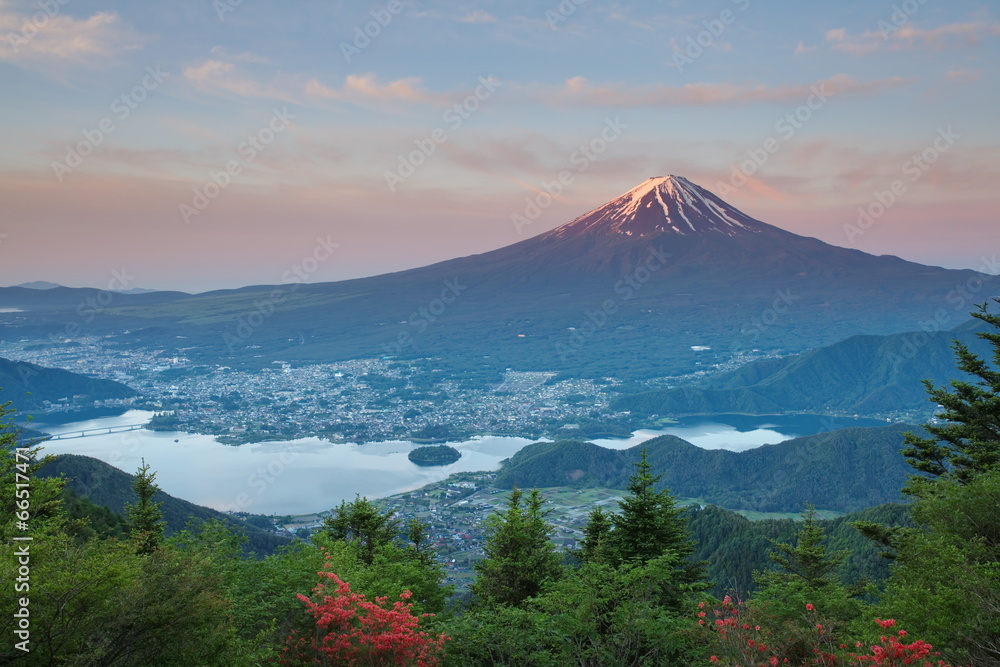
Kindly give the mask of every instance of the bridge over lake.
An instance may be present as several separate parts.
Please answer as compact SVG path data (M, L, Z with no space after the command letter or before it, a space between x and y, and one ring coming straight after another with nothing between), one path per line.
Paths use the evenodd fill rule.
M50 436L47 440L59 440L84 437L122 432L135 430L143 428L146 424L133 424L131 425L122 425L107 427L103 427L63 433Z

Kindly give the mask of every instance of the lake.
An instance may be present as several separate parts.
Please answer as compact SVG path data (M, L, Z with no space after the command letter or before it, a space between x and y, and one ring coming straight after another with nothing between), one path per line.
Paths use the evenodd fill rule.
M480 436L467 441L448 443L463 454L458 463L437 467L421 467L411 463L406 454L417 445L403 440L363 444L334 444L315 438L230 446L217 443L212 436L177 432L138 430L45 442L44 451L53 454L71 453L94 457L132 474L144 459L157 474L156 481L167 494L220 510L239 510L262 514L300 514L326 510L359 494L371 498L387 496L439 481L456 472L491 470L534 440L502 436ZM622 450L663 434L676 435L702 448L740 451L797 437L848 426L885 424L876 420L840 419L834 422L823 417L807 416L748 417L736 415L685 418L658 430L639 430L627 439L592 440L597 445ZM153 412L129 411L122 415L48 426L40 419L30 427L53 435L89 429L148 422Z

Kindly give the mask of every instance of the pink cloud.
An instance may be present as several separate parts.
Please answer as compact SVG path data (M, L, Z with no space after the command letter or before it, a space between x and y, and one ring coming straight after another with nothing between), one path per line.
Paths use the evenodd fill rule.
M131 29L125 26L116 12L99 12L85 19L77 19L59 12L60 5L52 3L54 8L21 14L13 10L4 2L0 2L0 34L5 35L0 42L0 61L6 61L28 66L48 64L76 64L112 57L121 52L138 48L138 39Z
M525 87L543 100L554 105L633 107L647 106L658 107L764 103L782 103L803 101L817 89L824 89L833 94L873 94L907 84L909 80L899 77L870 81L859 81L847 74L839 74L810 84L768 86L763 84L751 85L740 85L720 83L697 83L671 87L661 84L634 86L613 83L593 84L581 76L570 78L560 88L539 90L531 86Z
M194 87L200 91L216 95L221 93L251 98L277 99L292 102L296 102L291 86L277 78L272 83L265 83L241 70L236 64L222 60L207 60L198 65L185 68L183 72L184 78Z
M368 100L431 103L439 101L440 96L429 94L419 88L420 78L412 77L381 83L373 73L357 75L353 74L346 77L341 87L337 88L328 87L314 78L307 81L304 88L307 97L356 102Z
M856 55L865 55L879 51L897 51L917 48L934 51L957 47L967 47L979 43L984 37L1000 35L1000 24L981 22L973 22L949 24L930 29L923 29L912 25L904 24L898 27L884 22L887 27L852 35L843 28L828 30L824 36L832 49Z

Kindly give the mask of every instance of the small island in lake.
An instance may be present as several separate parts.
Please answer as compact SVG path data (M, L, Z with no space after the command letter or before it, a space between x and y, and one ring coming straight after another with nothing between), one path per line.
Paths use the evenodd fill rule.
M461 453L455 448L445 445L439 445L435 446L427 446L419 447L409 452L408 459L415 464L422 466L435 466L451 464L457 461L461 458Z

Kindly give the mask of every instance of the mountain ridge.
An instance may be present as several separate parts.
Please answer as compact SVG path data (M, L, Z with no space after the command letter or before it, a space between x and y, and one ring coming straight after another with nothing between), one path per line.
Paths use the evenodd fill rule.
M175 350L183 346L194 362L262 367L277 359L304 364L373 357L439 358L457 373L478 368L532 370L546 369L587 376L655 377L696 371L705 364L728 360L737 349L752 347L789 353L832 343L856 334L884 334L911 330L935 311L953 288L981 277L975 272L928 267L891 256L878 257L765 225L717 201L725 217L706 204L714 195L672 176L638 186L634 220L628 218L624 200L610 202L562 226L573 234L546 232L495 250L399 272L330 283L257 286L192 295L160 292L147 295L119 295L88 322L74 313L81 295L33 292L52 296L41 306L30 290L0 289L0 308L36 299L21 312L0 317L6 336L62 336L72 323L85 333L116 336L120 343ZM714 216L701 235L661 230L683 225L678 206L687 206L685 196L695 203L683 212L697 228L694 211ZM672 201L658 210L651 202L669 186L675 190ZM776 314L756 337L743 334L754 321ZM753 234L725 222L727 217L762 230ZM773 314L776 295L787 295L788 306ZM982 296L996 292L998 279L986 279ZM580 220L603 210L601 227ZM611 229L616 223L638 227Z

